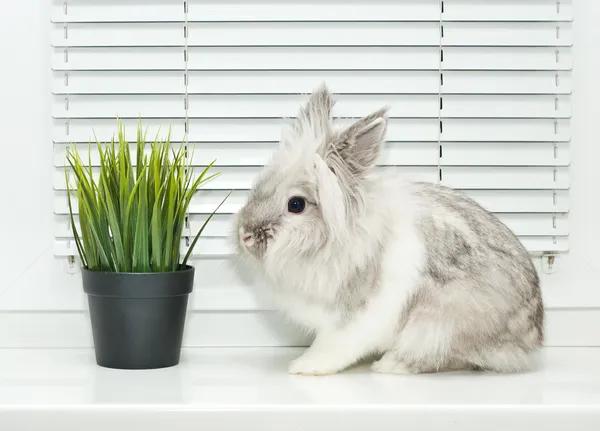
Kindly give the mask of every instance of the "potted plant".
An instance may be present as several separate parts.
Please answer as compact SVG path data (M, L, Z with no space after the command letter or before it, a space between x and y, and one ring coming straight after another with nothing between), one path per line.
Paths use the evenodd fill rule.
M138 125L135 164L126 138L123 124L118 122L118 144L113 137L110 143L103 145L96 139L99 157L99 172L93 171L90 147L86 164L75 146L69 146L65 171L71 224L82 265L83 290L87 295L97 364L104 367L127 369L147 369L173 366L179 363L188 296L193 288L194 268L188 264L188 259L206 225L228 196L219 205L203 224L182 260L180 244L190 202L198 187L218 174L208 175L214 161L195 178L183 144L177 151L171 147L170 134L163 141L157 138L148 145L140 121ZM79 214L77 224L72 203L72 193L78 202ZM75 180L72 186L69 181L71 173Z

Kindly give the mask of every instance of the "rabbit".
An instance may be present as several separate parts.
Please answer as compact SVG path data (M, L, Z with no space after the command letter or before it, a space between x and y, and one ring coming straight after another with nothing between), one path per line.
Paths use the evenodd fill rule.
M289 365L289 373L303 375L328 375L338 373L366 359L372 358L371 370L378 373L413 374L457 370L485 370L502 373L527 371L544 338L544 310L538 275L529 254L514 234L495 216L461 192L433 183L406 181L376 165L385 141L389 107L384 107L346 127L336 127L332 119L333 96L324 83L314 90L293 121L283 129L280 143L269 164L258 173L246 202L235 216L234 229L238 255L260 277L278 307L291 320L315 335L311 346Z

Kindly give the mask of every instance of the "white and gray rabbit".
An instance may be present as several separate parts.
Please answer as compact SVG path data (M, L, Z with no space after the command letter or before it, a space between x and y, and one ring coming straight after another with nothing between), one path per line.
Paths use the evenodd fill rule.
M376 372L402 374L434 372L455 369L480 369L501 372L516 372L529 368L532 355L543 343L544 312L538 276L526 250L512 232L494 216L465 195L446 187L434 184L405 182L375 167L384 143L388 123L387 108L383 108L344 128L334 127L331 114L334 100L324 84L315 90L292 124L283 131L280 145L271 162L258 176L246 203L236 217L237 242L242 260L250 262L270 287L277 303L289 318L315 333L314 342L303 355L290 364L289 373L307 375L326 375L338 372L365 358L378 356L371 369Z

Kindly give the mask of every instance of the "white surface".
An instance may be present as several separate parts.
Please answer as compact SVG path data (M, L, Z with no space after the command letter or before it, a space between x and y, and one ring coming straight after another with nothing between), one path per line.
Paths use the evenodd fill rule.
M304 377L287 375L287 363L301 353L299 349L186 349L179 367L148 371L125 371L105 369L95 366L92 349L31 350L2 350L0 357L0 429L13 431L72 430L104 431L108 425L116 431L133 426L146 430L300 430L399 430L509 430L546 431L572 429L580 431L597 430L600 425L600 348L548 348L544 350L540 368L530 373L510 375L459 372L412 376L376 375L363 367L330 377Z

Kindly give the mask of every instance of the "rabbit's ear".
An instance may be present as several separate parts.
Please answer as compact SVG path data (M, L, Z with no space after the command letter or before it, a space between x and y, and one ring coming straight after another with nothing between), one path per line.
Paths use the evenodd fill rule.
M332 110L335 103L331 94L325 83L323 83L313 91L305 105L298 112L297 117L299 122L314 125L314 131L320 131L327 132L330 124Z
M388 114L389 107L386 106L359 120L341 132L337 138L330 142L327 153L332 159L339 158L343 163L349 172L354 176L358 176L374 167L380 154L385 137L388 123Z
M325 84L323 83L313 91L305 105L300 108L295 119L285 131L281 140L288 144L300 145L306 152L307 142L313 145L317 145L322 142L327 141L332 134L332 124L331 119L332 109L335 103L332 95Z

